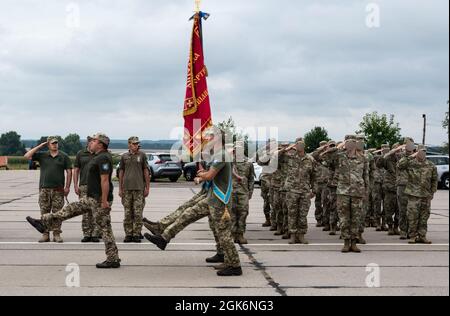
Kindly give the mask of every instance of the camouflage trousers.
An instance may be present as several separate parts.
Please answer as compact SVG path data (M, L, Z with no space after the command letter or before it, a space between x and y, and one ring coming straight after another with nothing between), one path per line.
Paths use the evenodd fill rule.
M399 226L401 231L405 233L408 233L409 229L407 210L408 204L408 196L405 192L406 186L398 186L397 191L397 196L399 212Z
M83 236L86 237L99 237L101 236L101 232L99 227L98 226L95 222L94 217L92 212L88 212L82 215L82 228ZM79 199L80 201L87 198L87 185L80 185L79 188L80 192Z
M385 213L383 207L384 196L383 187L382 183L376 182L375 182L372 193L374 203L373 207L374 209L374 213L375 221L380 224L381 220L385 218Z
M336 187L333 187L327 186L325 193L326 197L324 197L325 203L324 205L324 209L323 224L337 226L339 219L338 215L337 200Z
M263 175L261 178L261 198L262 196L264 202L263 211L266 217L270 217L271 206L270 203L270 183Z
M218 241L217 234L210 215L209 209L205 209L205 202L207 199L207 193L202 191L195 195L188 201L179 207L178 209L159 221L160 226L163 231L162 236L167 240L172 240L180 232L189 225L207 216L208 216L210 229L213 233L216 244L217 253L222 254L224 253Z
M311 205L311 200L309 194L301 194L290 192L288 192L286 198L286 202L288 209L288 219L289 233L294 234L298 233L303 235L307 233L308 227L307 216L309 212Z
M431 209L431 199L427 198L420 198L412 196L408 196L407 214L408 218L409 226L409 234L410 238L417 238L415 237L425 238L427 234L428 228L428 221L430 217Z
M280 188L276 188L272 187L270 191L271 207L271 220L272 226L273 228L277 228L279 213L282 212L282 203L280 193L281 193Z
M348 240L353 240L359 238L359 232L362 219L363 207L363 198L343 195L337 195L337 206L341 223L341 235L343 239Z
M64 198L64 191L60 189L46 189L44 188L39 190L39 205L41 212L41 216L52 213L55 213L59 211L63 208L65 203ZM55 233L62 233L61 225L57 226L53 226L55 227L51 230Z
M368 212L369 214L369 210L371 203L370 194L368 194L368 196L364 199L363 200L363 205L361 215L361 219L359 233L362 234L364 233L366 225L365 224L367 216Z
M318 223L322 223L323 222L324 210L324 203L325 193L324 189L327 187L326 183L317 183L315 191L315 218Z
M280 191L280 205L281 209L278 213L277 220L277 225L282 228L282 232L284 233L288 232L289 227L288 216L288 209L286 200L287 194L289 192L284 191Z
M124 207L125 215L123 224L126 236L140 236L142 232L143 222L143 215L145 203L144 191L130 190L124 190L122 198L122 204Z
M244 234L246 231L246 224L247 218L249 214L249 195L245 193L233 192L233 196L232 207L230 215L231 215L232 227L232 234Z
M241 265L239 255L235 245L234 240L232 236L232 224L230 216L225 216L226 209L225 205L219 207L215 205L210 205L211 219L215 228L217 235L218 240L223 252L225 260L225 265L229 267L240 267Z
M384 212L385 212L386 222L389 226L394 226L398 227L399 221L399 214L397 196L397 192L393 191L386 191L385 194L383 206Z
M374 198L374 194L373 192L374 186L372 185L369 190L368 203L367 201L366 208L366 213L365 220L370 223L375 221L375 217Z
M202 200L206 198L207 194L206 192L202 191L200 191L200 192L196 194L188 201L183 204L179 207L173 212L158 222L163 230L169 226L176 221L177 218L180 217L183 212L189 208L191 208Z
M45 226L52 230L56 227L60 226L62 222L89 212L93 214L95 221L99 228L100 228L105 245L105 250L108 262L115 262L119 261L118 248L117 248L111 224L110 208L104 209L101 208L100 202L92 198L87 198L77 202L71 203L58 212L51 214L47 214L42 217L43 222Z

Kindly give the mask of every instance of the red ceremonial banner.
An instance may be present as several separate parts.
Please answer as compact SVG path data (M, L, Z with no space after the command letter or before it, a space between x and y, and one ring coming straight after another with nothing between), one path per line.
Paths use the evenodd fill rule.
M204 130L212 126L212 122L210 102L207 84L207 78L208 74L207 69L204 63L203 42L202 33L202 17L203 13L200 12L194 15L194 22L188 69L186 96L184 103L184 109L183 114L185 122L185 126L184 145L190 156L196 157L201 152L202 138L202 134Z

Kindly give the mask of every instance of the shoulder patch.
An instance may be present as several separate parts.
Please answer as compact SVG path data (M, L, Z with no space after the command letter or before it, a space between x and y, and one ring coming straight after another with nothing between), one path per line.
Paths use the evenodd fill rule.
M109 168L109 163L106 163L102 164L102 170L105 171L109 171L110 167Z

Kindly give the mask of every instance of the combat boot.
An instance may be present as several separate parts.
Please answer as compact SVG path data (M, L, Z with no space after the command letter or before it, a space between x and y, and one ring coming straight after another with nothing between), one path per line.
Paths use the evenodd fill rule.
M432 244L431 240L430 242L426 237L418 237L417 239L417 243L424 244Z
M329 232L331 229L329 224L325 224L324 229L323 227L322 231L327 232Z
M370 220L368 219L366 219L365 223L365 227L368 228L372 227L371 226Z
M154 244L160 249L164 251L169 243L169 241L166 241L163 237L158 235L154 236L151 235L147 233L144 236L147 240Z
M146 219L145 218L143 224L145 228L151 232L152 234L156 235L160 235L162 232L162 230L159 223L154 223Z
M283 234L282 239L285 240L290 239L291 234L289 232L285 232L287 233Z
M358 239L358 243L361 244L366 244L366 240L363 238L362 234L363 233L359 234Z
M105 262L97 264L96 267L96 268L101 269L115 269L120 268L120 261L114 262L105 261Z
M225 259L224 260L224 255L222 254L217 254L212 257L208 258L206 258L206 262L209 263L224 263Z
M416 238L417 237L413 237L409 239L411 240L408 241L408 244L416 244L417 243Z
M400 234L400 240L407 240L408 238L407 237L407 233L402 231Z
M357 246L357 240L355 239L351 241L351 251L355 253L360 253L361 251Z
M321 228L319 227L324 227L323 223L321 221L317 221L316 226L316 227Z
M30 225L32 225L36 230L42 234L49 234L46 232L46 228L42 220L38 220L31 217L26 217L26 219Z
M349 239L346 239L344 243L344 246L341 251L343 253L348 253L350 252L351 244L350 246L351 242Z
M237 268L232 267L228 267L223 270L218 271L217 274L219 276L240 276L243 274L242 269L241 267L235 267Z
M100 241L101 240L97 237L92 237L91 240L92 243L99 243Z
M377 219L376 222L376 230L377 232L381 232L382 230L381 222L380 219Z
M61 233L55 233L54 231L53 236L53 242L59 243L63 243L63 240L60 234Z
M41 236L43 237L39 240L39 243L46 243L50 242L50 238L49 233L45 233Z
M248 244L248 240L244 237L244 234L239 234L238 237L238 244L242 245L247 244Z
M277 231L277 228L273 226L271 226L270 231Z
M289 244L296 244L298 243L297 240L296 234L291 234L291 238L289 242Z
M394 236L395 234L394 230L393 225L389 225L388 235L390 236Z
M310 243L305 239L305 235L303 234L296 234L296 238L298 242L299 243L304 244L306 245Z
M271 223L270 216L266 215L266 219L265 223L262 224L262 227L271 227Z
M124 243L132 243L133 241L133 237L131 236L126 236L124 240Z
M381 231L388 231L388 229L385 222L385 220L383 217L381 225Z
M329 235L334 236L336 235L336 225L332 225L334 224L330 225L330 231Z
M133 243L141 243L142 241L140 237L141 236L134 236L133 239Z
M281 226L278 226L277 230L274 234L275 236L279 236L283 235L282 229Z
M92 241L92 238L87 236L85 236L81 241L81 243L88 243Z

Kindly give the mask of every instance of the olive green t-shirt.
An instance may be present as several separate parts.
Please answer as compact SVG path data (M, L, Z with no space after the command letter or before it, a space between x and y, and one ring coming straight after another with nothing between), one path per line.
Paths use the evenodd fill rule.
M63 152L59 151L58 155L54 157L50 156L50 152L38 152L33 155L32 160L38 162L40 166L40 183L38 187L48 189L60 189L65 187L65 171L71 169L72 169L72 164L68 155Z
M127 191L127 190L131 190L142 191L145 189L145 183L144 172L148 167L148 159L146 154L140 151L135 154L133 154L130 152L124 154L121 159L120 165L120 169L124 171L123 189Z
M208 199L210 204L214 206L219 207L229 206L231 202L232 186L232 164L229 159L224 160L224 155L220 154L215 156L216 157L211 164L211 168L215 169L218 173L212 181L212 185L208 193Z
M90 161L87 166L88 172L88 176L87 193L88 197L100 200L102 196L101 179L101 175L109 175L109 185L108 200L109 202L113 201L113 186L112 182L113 164L112 157L109 152L104 151L95 155Z
M87 185L88 179L88 170L86 167L90 161L94 156L89 150L85 149L80 151L79 151L77 155L75 160L74 167L80 169L80 178L79 185Z

